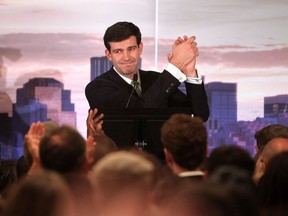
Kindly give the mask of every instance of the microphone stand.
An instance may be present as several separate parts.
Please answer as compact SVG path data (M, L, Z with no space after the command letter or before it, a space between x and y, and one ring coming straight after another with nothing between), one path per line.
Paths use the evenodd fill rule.
M128 106L132 97L133 92L134 93L136 85L134 85L129 97L127 102L125 108L128 108ZM137 74L134 74L133 79L134 82L137 82L138 76Z

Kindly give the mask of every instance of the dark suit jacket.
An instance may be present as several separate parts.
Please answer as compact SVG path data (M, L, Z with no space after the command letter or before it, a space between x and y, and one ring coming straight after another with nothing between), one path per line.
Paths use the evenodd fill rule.
M165 108L169 107L186 108L191 108L191 114L201 117L203 121L207 121L209 114L209 110L205 88L203 82L201 85L185 83L187 95L177 88L182 84L172 75L167 70L160 73L153 71L147 71L139 70L142 92L142 97L139 97L136 92L134 92L128 105L128 108ZM86 97L91 108L125 108L127 104L130 95L133 89L134 88L124 80L112 69L97 77L86 86L85 91Z

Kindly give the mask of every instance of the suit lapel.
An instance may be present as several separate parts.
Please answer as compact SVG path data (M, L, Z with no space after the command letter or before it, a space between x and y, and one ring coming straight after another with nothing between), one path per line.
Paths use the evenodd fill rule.
M107 74L109 78L112 82L113 83L115 84L113 85L119 86L119 89L126 89L127 91L131 91L132 87L130 84L129 84L119 76L119 74L112 68L111 70L107 72Z

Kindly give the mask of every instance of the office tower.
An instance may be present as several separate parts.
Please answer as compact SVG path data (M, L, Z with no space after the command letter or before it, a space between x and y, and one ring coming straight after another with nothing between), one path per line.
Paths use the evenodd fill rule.
M33 121L54 121L60 124L67 124L76 127L76 114L74 110L74 105L71 101L71 94L70 90L63 90L63 84L53 78L33 78L23 85L23 88L17 89L16 97L15 110L22 118L26 124L30 125Z
M285 95L278 95L274 96L264 97L264 118L283 118L288 117L288 96L287 94Z
M110 62L106 56L101 56L103 57L91 57L90 59L91 69L90 76L90 80L92 80L96 78L98 76L104 73L109 70L110 70L113 65L111 61ZM142 60L143 59L140 59L140 63L139 68L141 68Z
M210 146L210 150L220 145L227 144L227 139L229 131L230 130L236 127L237 121L237 83L231 83L213 82L205 85L206 90L207 94L210 111L210 116L207 122L206 121L206 126L208 134L208 142Z
M209 122L210 126L209 128L212 128L217 130L222 125L226 123L237 122L237 84L235 83L212 82L205 85L206 90L208 99L208 103L210 108L210 115L209 119L214 122Z
M16 140L14 145L18 148L15 150L20 156L23 149L23 143L24 135L28 130L30 126L33 122L42 121L52 121L56 122L60 125L66 124L76 128L76 114L74 110L74 105L71 101L71 94L70 90L63 90L63 84L53 78L33 78L24 84L22 88L17 89L16 94L16 102L13 106L13 125L14 135Z
M105 56L101 56L103 57L91 57L90 60L91 68L90 79L92 80L96 77L102 74L108 70L112 67L112 62L108 60L109 59Z

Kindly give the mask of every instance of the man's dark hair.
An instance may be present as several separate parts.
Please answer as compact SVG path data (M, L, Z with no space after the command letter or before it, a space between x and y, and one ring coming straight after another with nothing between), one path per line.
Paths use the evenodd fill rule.
M267 143L271 140L275 138L288 138L288 127L285 126L280 124L272 124L262 128L262 129L256 132L254 138L255 136L257 146L259 150L262 150Z
M86 146L84 138L80 134L77 130L69 126L62 126L53 131L49 136L45 136L41 141L39 150L41 163L43 168L56 171L60 173L65 173L78 172L82 170L85 162L85 154Z
M174 114L165 122L161 130L161 140L163 144L163 147L167 149L172 155L176 163L183 168L190 170L195 169L200 166L206 157L207 145L207 132L202 120L198 117L192 117L186 114Z
M109 137L103 134L93 134L94 141L96 142L96 149L94 153L94 160L93 165L99 161L102 158L109 153L112 152L116 151L118 148L115 142Z
M210 175L218 169L223 166L234 166L241 169L246 171L251 177L253 173L255 165L253 159L250 155L248 151L238 146L232 145L224 145L216 148L212 151L208 159L206 164L206 168L208 173L208 175Z
M110 52L111 47L110 46L110 42L119 42L127 39L132 36L134 36L136 37L137 45L139 46L141 42L141 33L139 28L134 24L130 22L122 21L124 22L118 22L107 28L107 29L103 38L106 49Z

